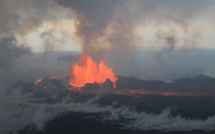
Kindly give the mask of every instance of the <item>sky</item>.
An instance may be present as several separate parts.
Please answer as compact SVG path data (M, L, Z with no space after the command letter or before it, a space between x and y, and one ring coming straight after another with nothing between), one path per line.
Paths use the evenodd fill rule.
M0 11L0 38L10 37L14 37L17 41L16 45L30 48L32 52L63 51L75 51L79 52L86 51L97 51L110 50L121 47L124 49L135 47L143 49L146 47L166 47L171 50L180 48L185 49L193 48L214 49L215 35L214 31L215 29L215 1L211 0L174 0L176 1L168 0L131 0L86 0L30 0L1 0Z
M215 76L214 65L213 58L214 60L215 38L215 0L209 0L136 0L54 0L0 0L0 72L1 80L7 80L11 81L11 76L15 81L20 80L35 80L41 78L55 76L59 78L63 78L67 77L74 63L78 61L78 57L68 53L72 51L80 54L85 51L97 62L104 59L108 66L112 68L117 75L128 77L132 76L144 79L149 79L172 80L176 78L187 77L193 77L199 74L203 74L211 76ZM50 52L60 52L65 54L53 53L53 55L46 55ZM199 49L208 51L197 51Z

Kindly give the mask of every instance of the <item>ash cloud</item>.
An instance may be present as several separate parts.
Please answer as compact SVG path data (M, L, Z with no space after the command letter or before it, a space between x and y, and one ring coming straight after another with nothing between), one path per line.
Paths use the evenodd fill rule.
M157 44L161 45L161 50L157 51L152 57L159 65L163 66L168 63L171 64L172 54L180 43L184 49L188 46L194 46L199 43L200 38L198 37L202 35L201 31L196 31L190 28L192 24L193 18L203 17L197 15L202 14L208 10L211 10L215 3L214 1L210 1L192 0L188 1L184 0L178 1L173 1L169 0L159 1L151 0L153 1L139 0L132 1L124 0L90 0L86 1L74 0L49 0L45 1L39 0L24 0L20 1L10 0L5 1L1 0L0 11L0 17L2 18L0 21L0 36L7 35L15 37L17 35L24 35L30 31L33 31L46 21L67 20L75 20L75 34L82 42L84 50L96 55L99 51L102 58L105 57L104 53L113 50L117 50L117 53L124 55L126 50L136 51L140 49L140 46L157 46ZM40 38L43 43L45 52L57 50L56 44L61 44L65 43L65 40L56 38L55 33L55 28L50 29L41 33ZM152 25L155 29L151 29L152 33L155 37L152 42L148 42L146 36L136 33L140 26L143 26L143 32L148 25ZM141 67L136 67L140 64L139 59L135 59L137 54L129 54L130 63L133 64L134 68L138 68L136 72L135 72L130 75L138 75L141 71ZM111 62L112 66L120 66L120 72L124 65L117 65L119 60L124 59L121 55L115 62ZM143 41L141 41L139 36L143 37ZM158 67L146 67L153 69ZM132 70L124 70L125 73ZM178 34L182 32L182 37ZM163 25L167 28L162 29ZM31 46L31 44L27 44L26 45ZM157 33L158 30L161 33ZM209 16L213 13L207 15Z
M123 49L130 49L126 46L144 45L148 45L148 42L141 43L139 35L135 31L139 25L145 26L149 24L156 26L159 24L164 25L174 24L174 25L179 27L184 33L186 38L182 39L175 35L175 39L184 42L185 46L193 45L192 42L195 34L201 34L201 32L196 32L190 29L192 18L212 7L215 3L214 1L191 0L187 1L183 0L179 1L173 1L169 0L159 1L154 0L150 1L144 0L137 0L133 1L123 0L111 0L107 1L103 0L90 0L86 1L72 0L49 0L45 1L39 0L25 0L19 1L9 0L5 1L1 0L0 13L1 18L0 23L1 28L0 33L2 35L24 34L37 28L46 21L53 20L60 20L64 19L68 20L75 19L75 29L77 37L81 39L84 46L83 45L85 51L97 51L103 49L120 47L123 46ZM53 37L51 31L49 31L50 39L45 38L45 51L49 50L53 50ZM43 41L45 34L41 35ZM67 13L68 9L70 9L71 13ZM169 42L163 42L166 46ZM154 43L149 45L157 45Z
M35 30L46 21L62 19L60 13L64 12L63 10L55 1L51 0L44 1L42 0L11 0L3 1L5 0L0 0L0 19L1 17L0 24L0 72L1 86L6 85L14 80L18 80L23 77L25 73L31 74L25 70L27 70L34 67L34 65L29 63L25 62L21 65L20 61L25 60L25 55L31 54L31 49L32 43L28 44L23 38L30 32ZM46 42L45 49L47 51L51 49L50 41L44 40ZM23 39L23 43L18 43ZM22 71L23 74L19 75ZM27 66L21 66L25 64Z
M42 0L18 0L20 1L11 0L3 1L5 0L0 0L1 3L0 8L0 14L1 18L0 23L1 28L0 29L0 35L7 35L20 34L24 34L34 29L47 20L51 20L58 19L58 13L56 13L61 11L61 10L55 2L51 0L44 1Z
M165 45L164 48L163 48L159 51L155 53L154 58L156 62L160 65L165 66L163 65L167 64L167 60L169 60L168 57L166 58L164 58L164 56L168 55L166 56L171 56L172 52L174 51L176 46L177 40L176 40L177 38L175 34L175 31L173 30L171 30L171 32L166 33L160 30L159 29L156 33L156 35L158 39L158 41L163 41Z
M10 69L11 68L13 63L15 63L17 59L22 57L23 55L30 54L30 48L26 47L23 45L17 46L17 42L15 38L16 37L6 37L4 38L0 38L0 52L1 56L0 57L1 57L0 64L0 68L6 70L6 69Z
M26 36L42 27L44 25L51 22L52 21L56 21L60 20L65 19L65 15L67 11L53 0L45 0L47 1L39 0L11 0L3 1L5 0L0 0L0 19L1 17L0 24L0 37L11 36L22 42L26 45L30 47L32 47L32 42L27 41L28 36L27 38ZM42 31L40 38L44 46L44 50L45 52L54 50L56 43L54 42L58 41L57 44L62 44L63 40L57 40L53 35L55 31L53 30L49 30L51 31ZM38 46L41 44L37 44ZM71 18L66 18L69 19Z
M176 77L183 77L189 75L193 76L199 73L205 73L206 69L208 74L214 74L214 66L213 59L214 55L206 55L199 60L196 55L180 57L175 56L171 61L166 57L171 56L177 45L181 41L184 47L196 45L199 40L195 35L201 35L201 32L192 31L189 26L192 24L192 18L197 16L213 6L215 2L211 0L206 1L200 0L179 0L181 1L165 0L160 1L154 0L138 0L134 1L122 0L85 0L87 1L76 0L0 0L0 80L1 89L6 85L8 81L23 79L36 79L42 76L51 77L55 71L64 77L68 74L69 70L65 71L66 65L62 65L56 66L53 59L58 59L59 63L66 62L74 62L80 57L70 58L72 56L61 54L59 59L54 53L48 60L36 60L33 58L22 59L22 62L19 62L20 59L31 52L30 48L25 46L30 44L21 45L17 43L16 35L24 35L30 31L33 31L46 21L64 19L75 19L76 36L81 39L84 46L84 50L92 52L100 50L101 57L105 57L103 48L118 48L117 53L106 57L111 65L121 74L125 74L130 76L143 74L140 78L148 73L147 68L142 57L147 57L145 60L152 65L150 70L155 73L157 79L172 79ZM187 119L179 116L174 117L170 116L171 110L164 110L161 114L137 113L127 108L100 107L94 103L70 103L71 97L66 96L65 101L69 98L69 102L63 102L51 105L45 104L32 104L25 99L33 94L24 95L20 92L16 92L9 97L5 95L4 90L0 90L1 99L0 104L1 128L12 129L14 130L19 129L28 124L35 124L38 128L42 129L46 121L54 117L63 111L92 112L97 113L108 112L112 115L103 120L117 120L122 117L135 120L125 127L139 130L143 128L147 130L156 129L164 131L175 130L184 130L188 131L197 129L206 130L206 131L214 129L214 116L204 120ZM184 37L180 38L177 32L167 32L172 30L170 29L159 34L153 33L157 38L157 42L162 42L165 48L155 54L155 60L161 65L169 62L171 65L163 69L151 62L150 58L148 59L148 53L144 55L140 55L136 57L134 53L121 52L126 49L136 49L134 45L142 45L139 40L139 36L135 31L138 25L147 25L149 24L155 26L159 24L164 25L174 24L180 28L184 33ZM52 30L41 33L41 38L45 43L44 51L56 50L53 45L55 41L64 42L64 40L55 40L53 35L55 31ZM62 17L61 13L69 9L71 14L66 14L66 17ZM17 68L17 63L23 64ZM49 112L50 107L54 110ZM144 42L143 45L147 44L149 42ZM149 45L156 45L154 42ZM132 59L137 57L137 61ZM169 71L169 75L164 73ZM39 68L31 68L36 66ZM15 75L19 72L19 76Z
M59 4L67 8L70 8L75 15L76 27L76 33L78 37L82 39L85 50L93 50L101 48L116 47L124 46L123 50L126 49L126 46L134 46L139 44L138 37L134 29L139 25L153 24L155 25L160 24L158 23L167 25L172 23L180 27L184 31L185 35L190 37L197 33L190 33L189 25L192 17L195 17L198 13L202 12L208 8L210 8L210 6L215 4L213 1L203 1L199 0L195 1L194 0L188 1L183 0L181 1L173 1L169 0L159 1L151 0L153 1L139 0L132 1L122 0L115 0L107 1L101 0L97 1L87 1L69 0L71 1L63 0L56 0ZM186 39L184 42L186 46L190 45L190 39ZM170 45L168 41L163 44ZM175 40L179 40L177 36L175 36Z
M75 13L76 17L76 25L75 23L76 29L76 33L78 37L82 39L84 45L84 49L87 50L87 49L91 49L91 45L96 42L96 40L104 34L104 30L106 29L110 22L114 13L115 6L120 3L120 0L108 0L110 1L92 0L85 1L73 0L68 1L66 0L56 0L59 4L67 8L69 8Z
M2 84L1 89L2 87L2 86L6 85L6 83L12 80L14 76L14 69L16 68L16 64L21 57L27 55L31 54L31 52L30 48L25 46L26 45L21 45L17 44L17 41L15 37L11 36L12 37L6 37L0 38L0 79L2 83L1 86Z

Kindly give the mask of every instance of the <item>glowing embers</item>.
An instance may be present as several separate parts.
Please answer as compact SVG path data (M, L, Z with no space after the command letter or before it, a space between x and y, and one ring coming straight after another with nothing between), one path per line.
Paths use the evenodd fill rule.
M39 85L37 84L39 83L44 79L38 79L35 83L34 81L35 85ZM56 79L55 76L52 76L51 80L52 79Z
M41 83L42 79L38 79L35 83L36 86L40 81Z
M113 72L111 68L108 68L106 64L103 59L98 66L87 53L83 53L82 56L80 63L80 65L79 65L76 63L74 64L72 69L70 73L70 78L68 82L69 82L69 84L75 87L82 87L87 83L95 83L93 82L100 83L104 83L108 77L114 84L114 88L115 86L115 82L117 81L118 77L116 77L114 72Z

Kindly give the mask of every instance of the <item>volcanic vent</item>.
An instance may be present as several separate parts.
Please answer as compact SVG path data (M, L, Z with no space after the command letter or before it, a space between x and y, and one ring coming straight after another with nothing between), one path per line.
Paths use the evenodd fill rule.
M114 84L113 88L117 86L115 84L118 79L112 69L108 67L104 60L103 60L97 65L95 61L93 61L91 57L85 52L84 52L80 61L80 64L75 63L70 73L70 78L68 82L69 82L69 84L75 87L82 87L87 83L103 83L108 79L110 79Z

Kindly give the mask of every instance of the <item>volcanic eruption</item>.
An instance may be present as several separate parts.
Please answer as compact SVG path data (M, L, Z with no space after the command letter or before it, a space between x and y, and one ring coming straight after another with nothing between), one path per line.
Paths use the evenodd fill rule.
M87 83L103 83L108 79L110 79L114 84L113 88L114 86L115 88L115 83L118 79L112 69L108 67L104 60L101 60L99 64L97 65L95 61L93 61L91 57L85 52L84 52L80 61L80 64L75 63L70 73L70 78L68 82L69 82L69 84L75 87L82 87Z

